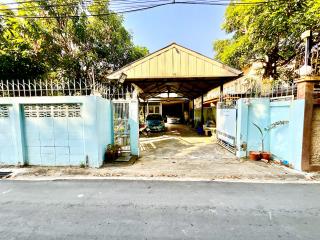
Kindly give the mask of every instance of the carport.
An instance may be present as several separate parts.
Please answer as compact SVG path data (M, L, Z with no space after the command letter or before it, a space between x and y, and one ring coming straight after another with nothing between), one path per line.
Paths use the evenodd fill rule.
M238 70L225 65L201 54L179 45L174 42L168 46L130 64L110 74L107 78L111 80L125 79L125 82L134 85L138 93L139 100L148 104L150 100L156 98L160 101L159 108L159 113L162 113L162 106L161 101L169 102L183 100L186 102L191 101L190 108L185 110L189 111L190 116L194 116L194 99L201 97L201 122L203 125L203 95L212 89L219 87L221 92L223 89L223 84L233 80L242 75L242 72ZM152 113L158 110L157 104L152 109ZM182 107L190 105L182 104Z

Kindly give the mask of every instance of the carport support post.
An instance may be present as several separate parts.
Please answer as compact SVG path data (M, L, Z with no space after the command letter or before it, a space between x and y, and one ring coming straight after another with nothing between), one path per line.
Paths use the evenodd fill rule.
M192 116L192 127L196 126L194 125L195 115L195 103L193 98L192 103L192 113L193 111Z
M201 98L201 127L204 123L204 115L203 112L204 114L203 107L203 98L204 98L202 93Z
M184 112L184 101L182 104L182 115L183 123L185 123Z

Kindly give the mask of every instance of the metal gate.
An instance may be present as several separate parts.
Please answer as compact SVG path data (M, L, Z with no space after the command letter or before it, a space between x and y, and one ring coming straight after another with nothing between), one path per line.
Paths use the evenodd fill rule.
M129 153L131 152L130 143L130 135L129 114L129 101L113 101L113 115L114 137L114 143L120 146L121 146L122 153L123 152Z
M217 137L219 144L226 148L235 154L236 150L236 144L237 122L237 110L235 105L227 106L220 102L217 106L217 110L216 121L217 125L216 130Z

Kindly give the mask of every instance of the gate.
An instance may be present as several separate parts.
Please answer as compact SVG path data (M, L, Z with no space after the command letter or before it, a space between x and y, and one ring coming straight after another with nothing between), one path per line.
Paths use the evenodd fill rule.
M129 101L125 101L115 100L113 102L113 115L114 137L114 144L116 144L120 146L123 153L129 153L131 152L130 143L130 134L129 113Z
M234 153L236 152L236 144L237 122L237 112L236 105L232 105L228 106L220 102L217 106L217 114L216 119L217 125L216 132L218 141L220 145L221 145L230 151Z

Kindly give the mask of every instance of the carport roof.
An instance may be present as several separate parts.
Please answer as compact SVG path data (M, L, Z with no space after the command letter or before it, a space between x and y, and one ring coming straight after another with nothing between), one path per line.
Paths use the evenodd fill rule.
M180 95L191 99L195 98L208 91L227 82L237 78L242 75L242 72L214 60L201 54L181 46L175 43L173 43L168 46L134 62L129 64L107 76L111 80L120 78L121 74L126 74L126 82L136 84L142 91L139 96L145 99L167 92L176 93Z

